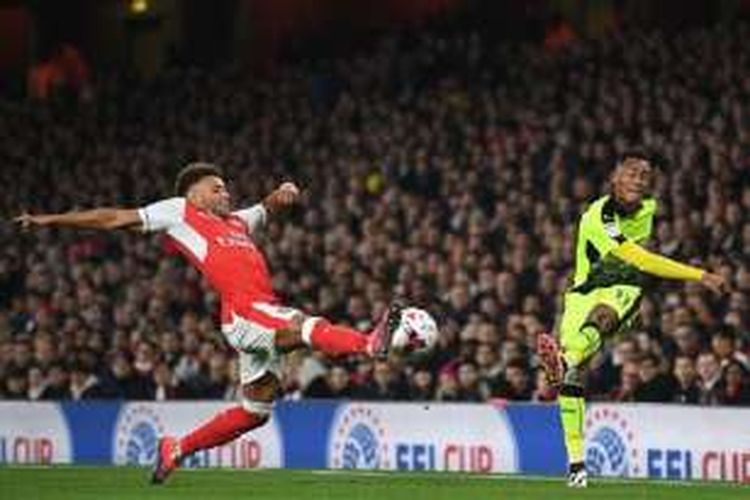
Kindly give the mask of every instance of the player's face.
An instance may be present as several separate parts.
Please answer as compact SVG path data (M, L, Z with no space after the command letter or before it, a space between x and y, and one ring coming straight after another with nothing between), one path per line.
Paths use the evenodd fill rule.
M633 158L628 158L618 165L613 175L612 180L615 198L624 205L630 207L635 207L639 205L646 194L650 191L653 179L653 170L649 163L645 160Z
M231 198L224 182L221 178L214 176L207 176L197 183L191 189L192 200L200 207L217 215L222 216L228 215L231 210Z

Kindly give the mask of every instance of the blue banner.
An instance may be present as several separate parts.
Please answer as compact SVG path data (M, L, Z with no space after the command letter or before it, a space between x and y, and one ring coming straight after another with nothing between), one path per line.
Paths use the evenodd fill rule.
M183 461L185 467L286 468L339 468L520 473L539 475L562 475L566 469L566 458L557 405L519 404L504 405L445 403L382 403L339 401L279 401L269 423L217 448L200 451ZM593 404L586 413L586 461L589 471L601 475L750 482L750 436L746 431L750 410L657 405ZM161 403L149 402L0 402L0 464L46 464L53 463L149 465L154 462L158 438L164 435L182 436L233 404L225 402L193 401Z
M72 445L72 453L71 462L82 464L108 464L112 462L112 441L114 434L114 426L122 405L116 402L67 402L60 405L67 424Z
M561 475L567 471L566 455L557 405L518 404L506 407L506 411L512 425L519 452L519 470L529 474L550 475Z

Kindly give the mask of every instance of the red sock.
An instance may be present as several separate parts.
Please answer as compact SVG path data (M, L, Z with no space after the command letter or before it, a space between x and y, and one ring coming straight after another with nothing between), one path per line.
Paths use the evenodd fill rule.
M182 456L187 456L198 450L212 448L231 441L248 431L265 423L266 418L259 415L247 412L243 407L237 406L216 414L212 419L191 432L180 439L180 451Z
M351 328L339 325L333 325L321 318L309 318L303 325L303 338L309 345L326 353L336 355L362 353L366 352L368 341L368 337L358 331Z

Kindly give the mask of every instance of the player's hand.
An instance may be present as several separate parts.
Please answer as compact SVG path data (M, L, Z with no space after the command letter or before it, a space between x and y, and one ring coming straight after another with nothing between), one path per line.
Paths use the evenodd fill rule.
M299 198L300 190L293 182L284 182L264 199L264 205L273 211L296 204Z
M25 213L15 218L14 217L14 222L20 225L23 229L29 228L33 226L44 226L48 225L52 223L52 217L48 215L33 215Z
M700 280L701 284L708 288L713 292L717 294L723 294L728 290L728 286L723 276L714 273L708 272L704 272L702 275Z
M300 191L298 187L292 182L283 182L277 190L279 192L283 202L290 204L296 203L300 195Z

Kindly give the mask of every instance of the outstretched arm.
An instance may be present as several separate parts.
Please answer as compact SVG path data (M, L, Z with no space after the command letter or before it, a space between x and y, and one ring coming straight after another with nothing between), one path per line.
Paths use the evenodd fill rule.
M65 226L81 228L100 229L140 228L142 223L137 209L105 208L98 208L94 209L55 214L24 214L13 219L24 228L34 226Z
M698 281L715 292L720 293L725 290L726 284L722 276L679 262L652 252L633 242L626 240L612 250L613 255L647 273L663 278L690 281Z

